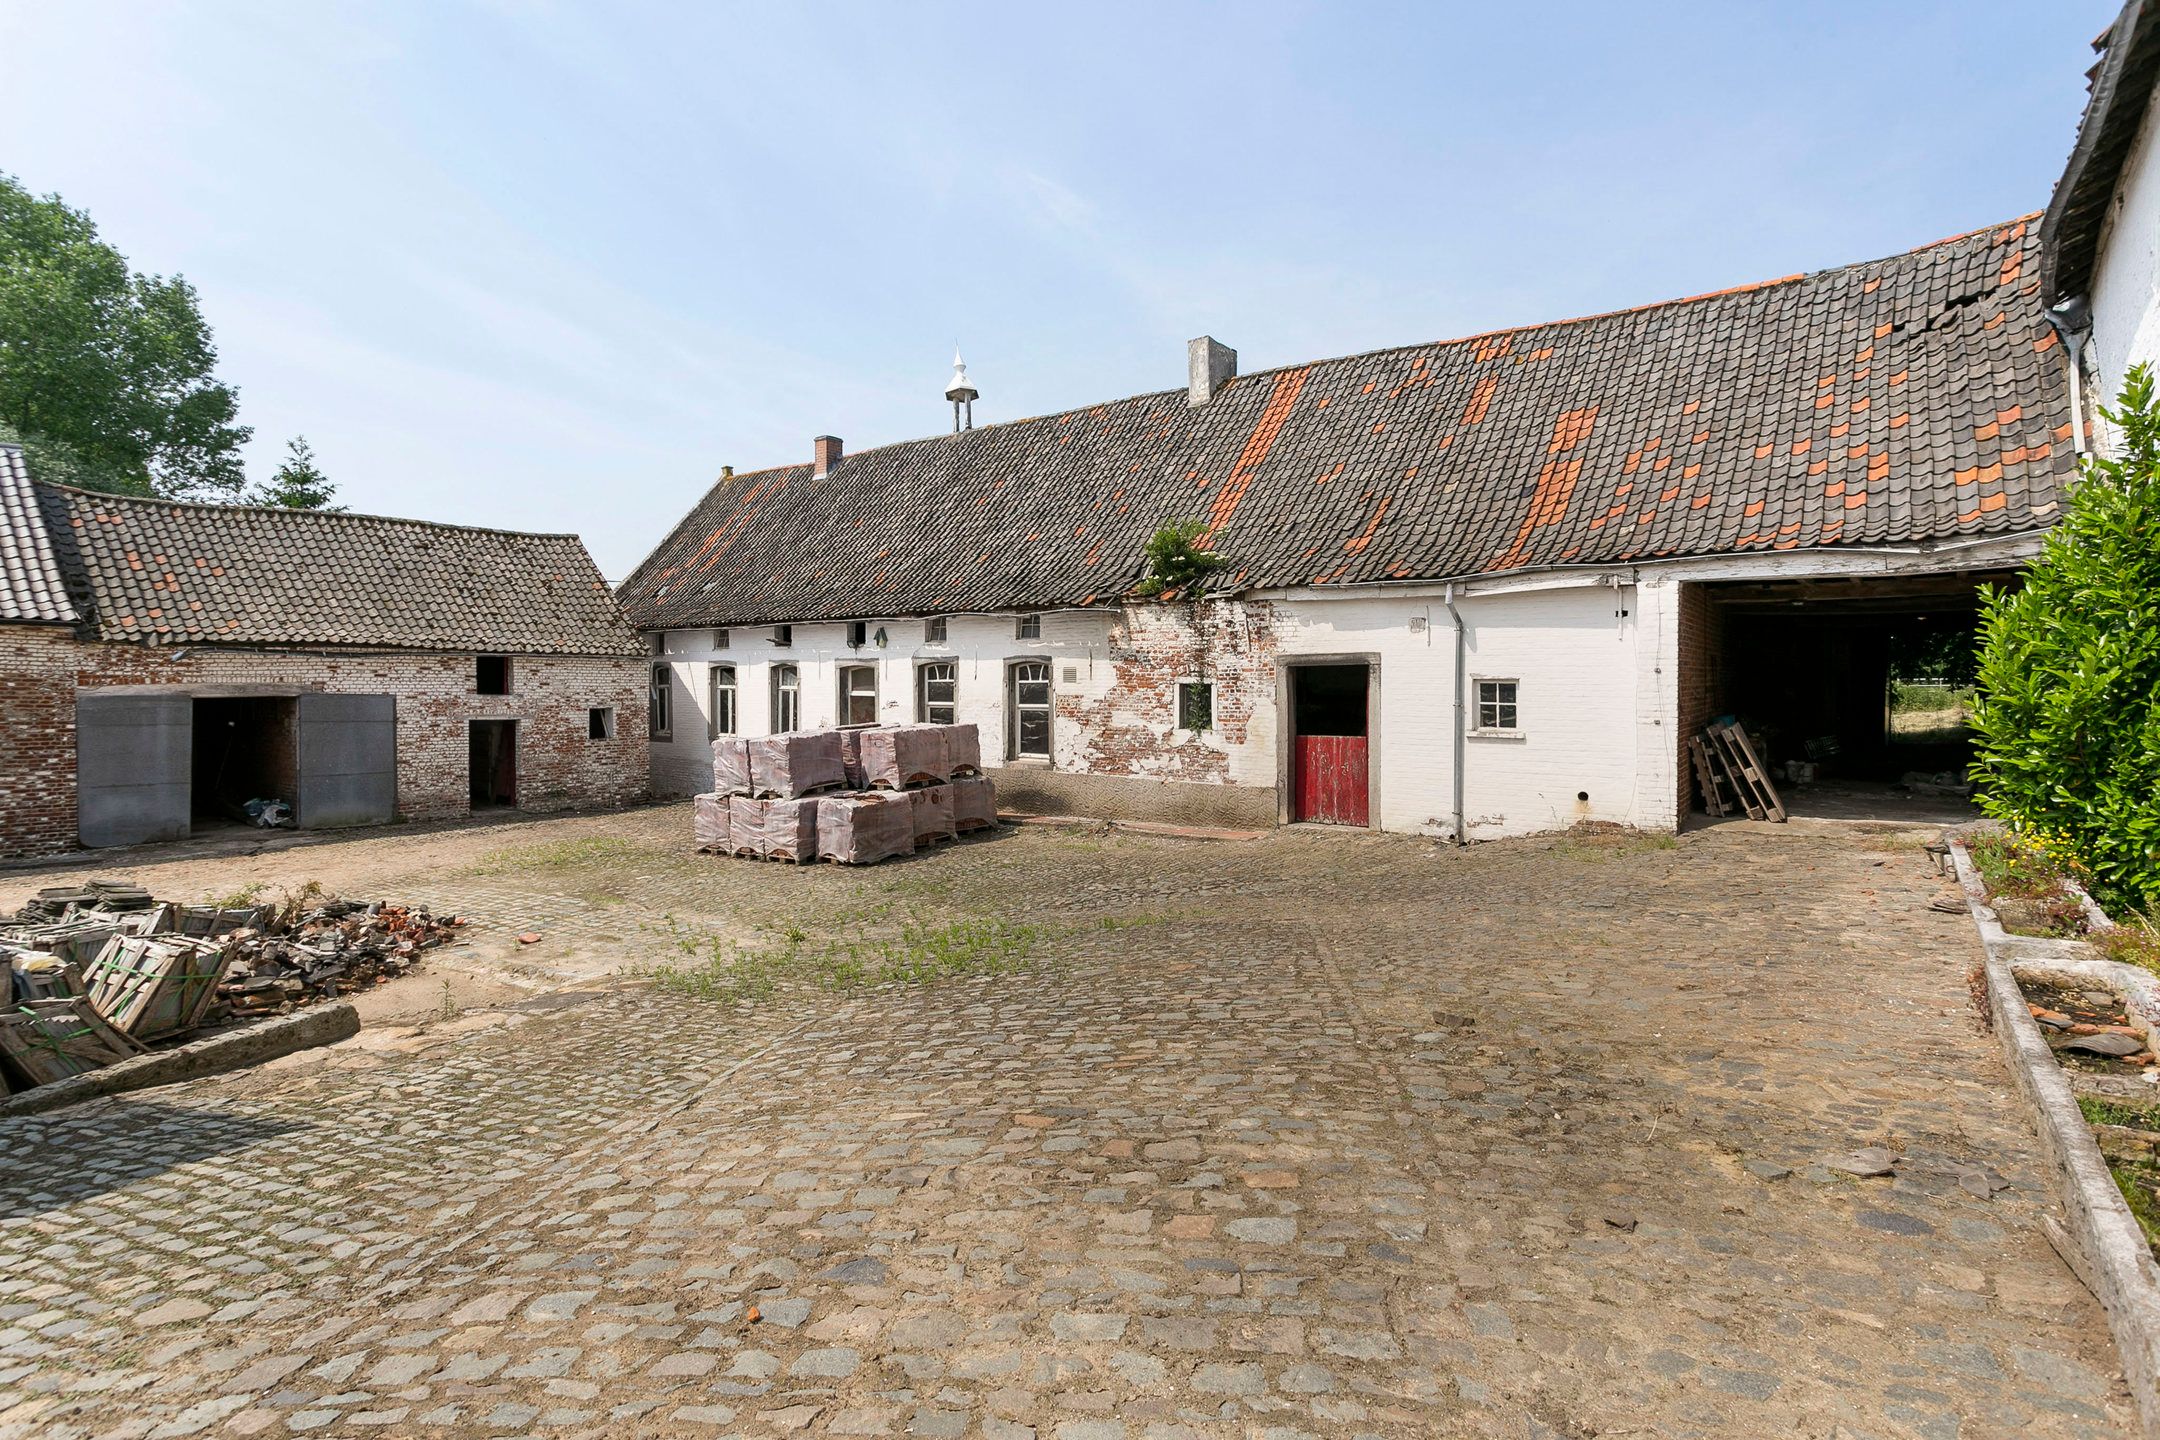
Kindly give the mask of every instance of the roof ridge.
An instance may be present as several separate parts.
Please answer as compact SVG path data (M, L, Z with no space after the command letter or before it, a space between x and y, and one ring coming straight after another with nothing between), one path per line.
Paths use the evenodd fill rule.
M163 497L123 494L32 478L32 485L83 497L98 502L112 501L148 507L205 512L226 515L241 513L304 516L331 520L419 526L436 530L534 539L583 540L577 532L532 532L499 527L464 525L412 517L337 510L178 500Z
M1287 371L1422 350L1439 349L1528 332L1568 327L1672 308L1809 281L1917 256L1987 233L2036 221L2046 212L2035 210L1874 258L1701 292L1564 318L1516 324L1458 336L1410 342L1284 363L1232 376L1225 388ZM995 431L1117 405L1180 394L1182 386L1132 394L983 425L967 431L911 437L884 442L847 454L867 455L900 446L959 439L970 433ZM800 461L740 471L712 482L705 495L731 480L756 479L807 466L812 462Z

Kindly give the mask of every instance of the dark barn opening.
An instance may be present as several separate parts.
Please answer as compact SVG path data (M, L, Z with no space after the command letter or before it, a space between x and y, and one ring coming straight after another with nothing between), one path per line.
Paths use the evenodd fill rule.
M1360 736L1367 734L1368 667L1361 664L1298 665L1292 669L1295 732L1299 735Z
M1855 815L1878 802L1892 807L1918 801L1953 812L1963 807L1956 793L1973 755L1967 720L1981 584L2013 585L2017 572L1996 572L1700 585L1696 603L1684 604L1681 649L1681 773L1690 811L1700 807L1685 746L1710 718L1732 714L1746 727L1792 812Z
M198 830L222 822L249 823L244 806L250 800L296 800L298 772L297 702L290 696L201 697L193 699L190 781L191 827Z
M470 803L475 810L515 806L517 793L516 720L475 720L470 723Z

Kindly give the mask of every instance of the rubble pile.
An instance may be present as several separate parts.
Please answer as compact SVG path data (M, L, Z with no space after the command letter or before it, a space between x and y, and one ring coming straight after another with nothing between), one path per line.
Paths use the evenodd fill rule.
M201 1027L345 995L415 969L423 952L454 940L465 922L397 904L345 900L216 906L163 902L128 882L96 882L43 890L12 917L0 917L0 1093L55 1081L143 1052L147 1043L184 1036Z
M864 865L914 852L996 824L995 786L981 771L979 735L974 724L920 724L802 732L755 738L723 737L713 743L715 791L694 798L693 830L696 847L707 852L800 863L822 860Z

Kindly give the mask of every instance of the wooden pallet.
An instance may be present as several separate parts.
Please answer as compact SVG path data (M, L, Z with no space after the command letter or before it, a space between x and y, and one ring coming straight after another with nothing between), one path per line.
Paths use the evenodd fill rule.
M53 1083L143 1053L145 1047L106 1022L85 997L25 1001L0 1014L0 1060L16 1082L34 1086Z
M1724 782L1714 767L1708 751L1701 737L1694 736L1688 739L1693 768L1705 812L1714 817L1724 817L1737 807L1737 801L1728 804L1724 794Z
M1750 819L1784 822L1788 817L1780 797L1745 730L1739 724L1713 722L1704 732L1704 741L1714 758L1721 763Z
M228 951L211 942L169 935L147 937L115 935L86 970L89 1002L112 1027L137 1040L150 1040L198 1026L212 1004L229 959Z

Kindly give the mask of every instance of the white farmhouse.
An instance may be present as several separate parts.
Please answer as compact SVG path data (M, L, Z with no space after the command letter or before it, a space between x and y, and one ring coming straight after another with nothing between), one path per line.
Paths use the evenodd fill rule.
M2137 363L2160 364L2160 103L2160 0L2129 0L2110 29L2094 42L2101 56L2090 72L2089 100L2066 171L2059 181L2041 227L2043 300L2060 328L2078 347L2083 408L2096 434L2106 435L2094 412L2113 401L2128 370Z
M2073 460L2064 352L2039 303L2037 217L2025 217L1881 260L1623 312L1238 375L1233 351L1194 340L1185 387L853 453L820 436L811 462L721 478L619 590L653 649L653 782L662 795L706 788L711 735L920 719L975 721L1006 803L1053 812L1243 824L1315 821L1476 840L1598 820L1672 830L1691 804L1686 741L1716 714L1744 715L1775 760L1812 756L1847 777L1895 776L1927 759L1899 751L1887 724L1886 675L1900 645L1971 623L1976 585L2009 579L2056 517ZM1195 592L1144 599L1145 545L1161 528L1190 519L1228 562Z

